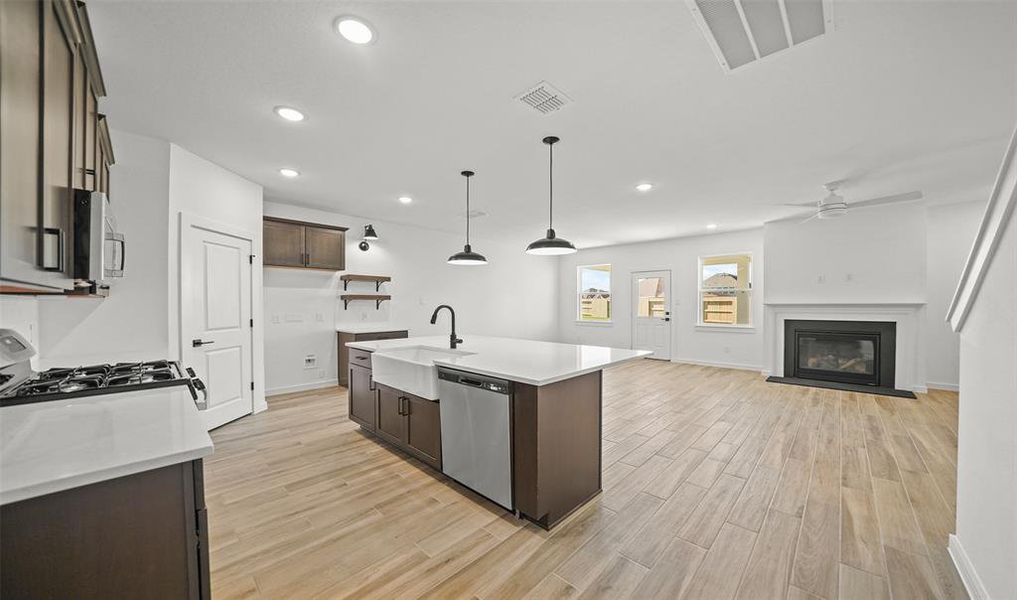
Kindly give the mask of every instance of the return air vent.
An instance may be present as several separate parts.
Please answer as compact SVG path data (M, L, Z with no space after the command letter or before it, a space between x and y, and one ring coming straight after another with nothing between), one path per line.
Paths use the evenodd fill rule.
M832 0L685 0L722 66L729 71L816 37L833 29Z
M542 114L549 114L557 111L572 103L572 100L562 91L546 81L542 81L531 88L516 96L516 99L533 109Z

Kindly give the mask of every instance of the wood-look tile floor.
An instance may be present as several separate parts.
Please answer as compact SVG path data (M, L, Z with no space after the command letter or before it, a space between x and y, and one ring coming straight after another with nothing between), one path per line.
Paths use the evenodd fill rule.
M357 429L346 417L346 390L339 388L275 397L267 411L215 430L216 453L206 461L206 490L211 531L212 588L215 598L542 598L795 599L962 598L966 596L945 548L955 520L957 394L937 391L910 400L765 383L756 373L642 360L607 370L604 375L603 494L549 533L517 519Z

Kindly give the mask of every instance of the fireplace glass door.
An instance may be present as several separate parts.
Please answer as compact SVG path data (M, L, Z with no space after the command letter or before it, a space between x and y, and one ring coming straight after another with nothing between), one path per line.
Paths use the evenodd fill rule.
M796 377L868 385L879 385L879 335L838 332L798 332L796 340Z

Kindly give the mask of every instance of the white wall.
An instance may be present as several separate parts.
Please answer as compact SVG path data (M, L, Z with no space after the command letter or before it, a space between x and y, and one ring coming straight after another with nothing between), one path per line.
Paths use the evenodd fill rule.
M353 302L346 311L338 297L342 290L339 274L270 267L264 269L266 386L270 394L327 385L336 381L336 323L381 322L410 330L410 335L446 335L449 330L448 316L443 314L435 326L428 324L431 313L438 304L450 304L457 312L457 333L551 340L557 335L555 315L557 268L556 259L524 255L523 246L498 244L474 238L473 249L486 255L490 264L478 268L447 265L447 257L462 248L463 238L458 235L265 201L265 215L347 226L346 273L392 276L382 289L393 296L377 310L373 302ZM358 249L364 225L372 222L380 237L366 253ZM310 353L317 356L318 368L304 369L303 358ZM349 291L375 292L373 284L352 283Z
M168 251L168 323L164 324L169 335L169 356L180 359L179 308L180 304L179 255L180 215L184 213L212 220L232 228L249 232L254 240L253 249L255 256L260 258L262 254L262 190L260 186L171 143L169 159L169 191L168 212L169 222ZM253 375L255 380L254 407L255 412L268 408L265 402L264 359L264 329L256 326L253 333ZM257 259L252 274L252 287L254 291L252 302L252 317L257 323L262 321L262 270Z
M560 257L559 297L559 341L629 348L632 342L631 273L638 271L670 269L672 276L672 360L757 369L761 368L762 332L762 306L764 283L763 229L742 231L582 250L575 254ZM700 256L750 252L753 256L753 283L752 318L754 328L736 330L696 326L698 315L698 263ZM604 263L612 264L612 324L577 323L577 266Z
M926 214L922 203L911 203L850 211L840 218L823 220L817 219L804 223L793 220L767 223L764 228L767 259L764 269L767 283L766 302L827 302L850 303L879 302L923 302L926 294Z
M951 550L968 585L982 585L988 599L1017 599L1017 451L1017 218L1012 217L960 333L960 376L961 386L958 446L957 538L951 541Z
M109 297L104 299L47 297L39 297L40 351L42 362L47 366L74 366L87 363L156 359L169 357L169 337L166 327L168 300L168 232L166 218L168 192L170 144L164 141L114 130L110 132L117 162L111 169L111 204L120 230L126 238L125 277L114 281Z
M929 351L927 355L927 378L929 387L957 390L959 382L959 337L952 329L946 319L946 314L966 258L971 248L986 202L978 201L928 207L927 277L927 311L926 340Z

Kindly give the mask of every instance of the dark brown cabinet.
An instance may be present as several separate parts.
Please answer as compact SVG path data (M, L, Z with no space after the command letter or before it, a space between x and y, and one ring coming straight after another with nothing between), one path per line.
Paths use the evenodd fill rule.
M438 401L432 401L373 382L370 352L350 348L348 374L348 417L363 428L414 456L436 469L441 470L440 414Z
M432 401L377 383L378 393L378 425L376 433L382 438L394 444L433 467L441 470L440 414L438 401Z
M126 476L0 506L3 534L0 538L0 596L7 598L169 598L210 599L208 523L203 488L202 460L195 460Z
M345 269L345 232L347 228L271 217L266 217L264 221L263 238L264 255L263 264L267 266L276 266L340 271Z
M405 441L407 447L423 461L440 470L441 466L441 449L439 401L433 401L406 394L404 404L404 412L406 424Z
M36 258L38 242L37 238L41 139L39 134L41 85L41 7L38 3L2 1L0 5L0 228L0 277L16 282L37 285L48 285L55 276L38 270Z
M349 370L348 402L349 408L348 414L349 418L369 431L375 431L377 422L377 393L372 378L372 372L369 366L350 365Z
M376 432L378 436L396 444L401 444L405 442L405 422L403 410L403 404L405 397L400 391L379 384L377 401L378 407L378 424Z
M399 339L408 337L408 330L381 331L357 333L344 331L340 329L337 333L337 352L338 362L337 366L338 382L340 386L347 386L349 381L350 349L346 344L352 342L391 339ZM369 353L360 351L356 363L370 365L369 358Z
M39 245L39 267L48 272L64 274L69 262L71 223L71 165L73 150L73 129L72 122L75 46L67 25L58 17L56 5L44 5L43 16L43 142L43 176L40 217L42 234ZM64 287L72 285L68 279Z
M70 274L73 243L71 198L73 188L95 189L95 180L87 175L95 166L98 119L96 98L105 94L85 5L71 0L27 0L0 4L0 182L0 291L29 291L56 293L74 287ZM112 150L107 138L105 149L108 183L108 167L112 162Z

